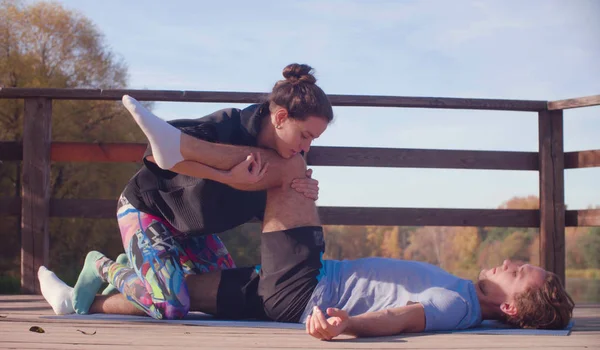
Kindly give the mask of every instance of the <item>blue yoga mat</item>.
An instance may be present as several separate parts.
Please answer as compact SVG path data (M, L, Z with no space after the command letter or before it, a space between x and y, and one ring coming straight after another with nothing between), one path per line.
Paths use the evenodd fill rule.
M149 317L101 314L81 315L49 316L42 316L42 318L57 319L90 320L97 320L119 322L153 322L203 326L236 327L261 328L296 329L304 329L304 324L244 320L240 321L222 320L218 320L209 315L196 312L190 312L187 317L181 320L156 320ZM566 328L561 330L543 330L512 328L501 322L500 321L483 321L480 326L464 330L457 330L431 333L481 334L494 335L536 335L559 336L568 336L574 324L572 320Z
M478 334L497 335L536 335L559 336L568 336L570 333L574 324L572 320L565 329L557 330L526 329L524 329L511 327L504 323L497 321L487 320L482 322L482 324L477 327L463 330L456 330L444 333Z

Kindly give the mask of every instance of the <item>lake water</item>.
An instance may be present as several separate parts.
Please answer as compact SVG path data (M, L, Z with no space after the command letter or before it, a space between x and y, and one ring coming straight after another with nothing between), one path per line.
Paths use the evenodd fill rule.
M600 303L600 280L598 279L567 278L566 280L567 290L575 302L576 303Z

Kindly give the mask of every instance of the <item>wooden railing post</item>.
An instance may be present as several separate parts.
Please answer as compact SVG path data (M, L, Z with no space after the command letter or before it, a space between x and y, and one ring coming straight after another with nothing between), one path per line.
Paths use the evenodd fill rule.
M50 166L51 122L52 106L52 100L48 98L26 98L24 108L23 133L23 148L21 202L22 217L21 222L21 293L36 294L40 293L37 271L40 265L47 265L49 254L49 230Z
M540 266L557 274L565 284L565 265L566 261L565 238L565 214L564 191L564 160L563 137L563 110L544 110L539 112L539 158L540 218Z

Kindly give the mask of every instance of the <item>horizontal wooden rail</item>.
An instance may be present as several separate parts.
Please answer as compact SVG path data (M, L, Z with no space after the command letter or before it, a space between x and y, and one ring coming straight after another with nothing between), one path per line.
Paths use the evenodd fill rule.
M308 154L308 164L322 166L392 167L433 168L475 169L502 170L539 170L538 152L481 151L461 150L412 149L373 148L343 147L314 146ZM69 142L52 142L51 147L51 160L57 162L139 162L146 148L146 144L136 143L91 143ZM565 152L565 169L571 169L591 167L600 167L600 150ZM0 161L17 161L22 159L22 145L17 142L0 141Z
M489 209L457 209L435 208L397 208L343 207L319 207L319 214L324 225L360 225L389 226L474 226L481 227L485 226L494 227L539 227L539 212L535 210Z
M534 227L539 226L539 214L537 210L487 209L448 209L426 208L373 208L351 207L319 207L319 213L323 224L337 225L424 226L490 226L513 227ZM108 219L115 218L116 212L116 200L98 199L50 199L50 217ZM20 210L20 202L18 198L12 198L0 197L0 214L17 215Z
M461 169L515 170L538 170L539 166L538 156L536 152L476 151L470 150L417 149L371 148L347 147L312 147L307 157L308 165L341 166L383 167Z
M600 167L600 150L586 150L588 151L583 151L565 152L565 169L585 168L590 167Z
M121 143L60 143L56 142L51 144L51 160L57 162L140 162L147 147L147 144Z
M585 210L567 210L565 214L565 220L566 226L574 227L591 226L600 226L600 209L587 209Z
M21 210L21 202L20 198L16 197L4 197L0 196L0 216L4 215L11 216L16 216L20 214Z
M319 207L319 211L323 224L332 225L428 226L487 226L510 227L539 227L539 210L519 209L458 209L436 208L380 208L358 207ZM110 219L115 217L116 209L116 200L98 199L50 199L50 217ZM565 217L565 226L571 227L594 226L600 226L600 209L587 209L583 210L567 210ZM16 216L21 212L20 199L13 197L0 197L0 215Z
M477 151L461 150L402 149L378 148L336 147L313 147L308 155L308 164L318 166L392 167L476 169L515 170L538 170L539 163L537 153L533 152ZM54 142L51 146L51 160L57 162L139 162L146 148L146 144L122 143L88 143ZM0 160L12 161L21 159L21 146L15 142L0 142Z
M585 107L600 105L600 95L592 95L594 96L589 96L577 98L568 99L555 101L549 101L547 108L549 110L558 110L574 108Z
M0 161L18 161L22 160L23 156L23 148L21 143L12 141L0 141Z
M124 94L128 94L139 100L156 101L189 102L245 103L255 103L265 97L267 93L245 92L192 91L158 90L113 90L91 89L64 89L42 88L0 88L0 98L25 98L42 97L56 99L81 100L120 100ZM520 111L539 111L547 108L547 101L529 100L485 99L461 98L421 97L389 96L361 95L333 95L328 95L332 104L336 106L400 107L413 108L499 110Z
M308 165L331 166L397 167L476 169L515 170L538 170L539 165L537 152L478 151L462 150L407 149L314 146L308 154ZM57 162L139 162L146 148L146 144L136 143L99 143L53 142L51 146L51 160ZM600 167L600 149L583 151L565 152L565 169L572 169L592 167ZM0 141L0 161L17 161L22 159L22 146L19 142Z

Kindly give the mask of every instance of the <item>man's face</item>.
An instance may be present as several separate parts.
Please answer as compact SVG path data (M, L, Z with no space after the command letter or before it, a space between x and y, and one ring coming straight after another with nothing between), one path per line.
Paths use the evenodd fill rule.
M478 284L480 285L484 294L492 301L498 305L505 303L512 303L517 295L522 293L531 288L540 288L544 282L546 275L546 271L539 267L533 266L529 264L517 264L507 259L500 266L489 269L485 269L480 272Z

